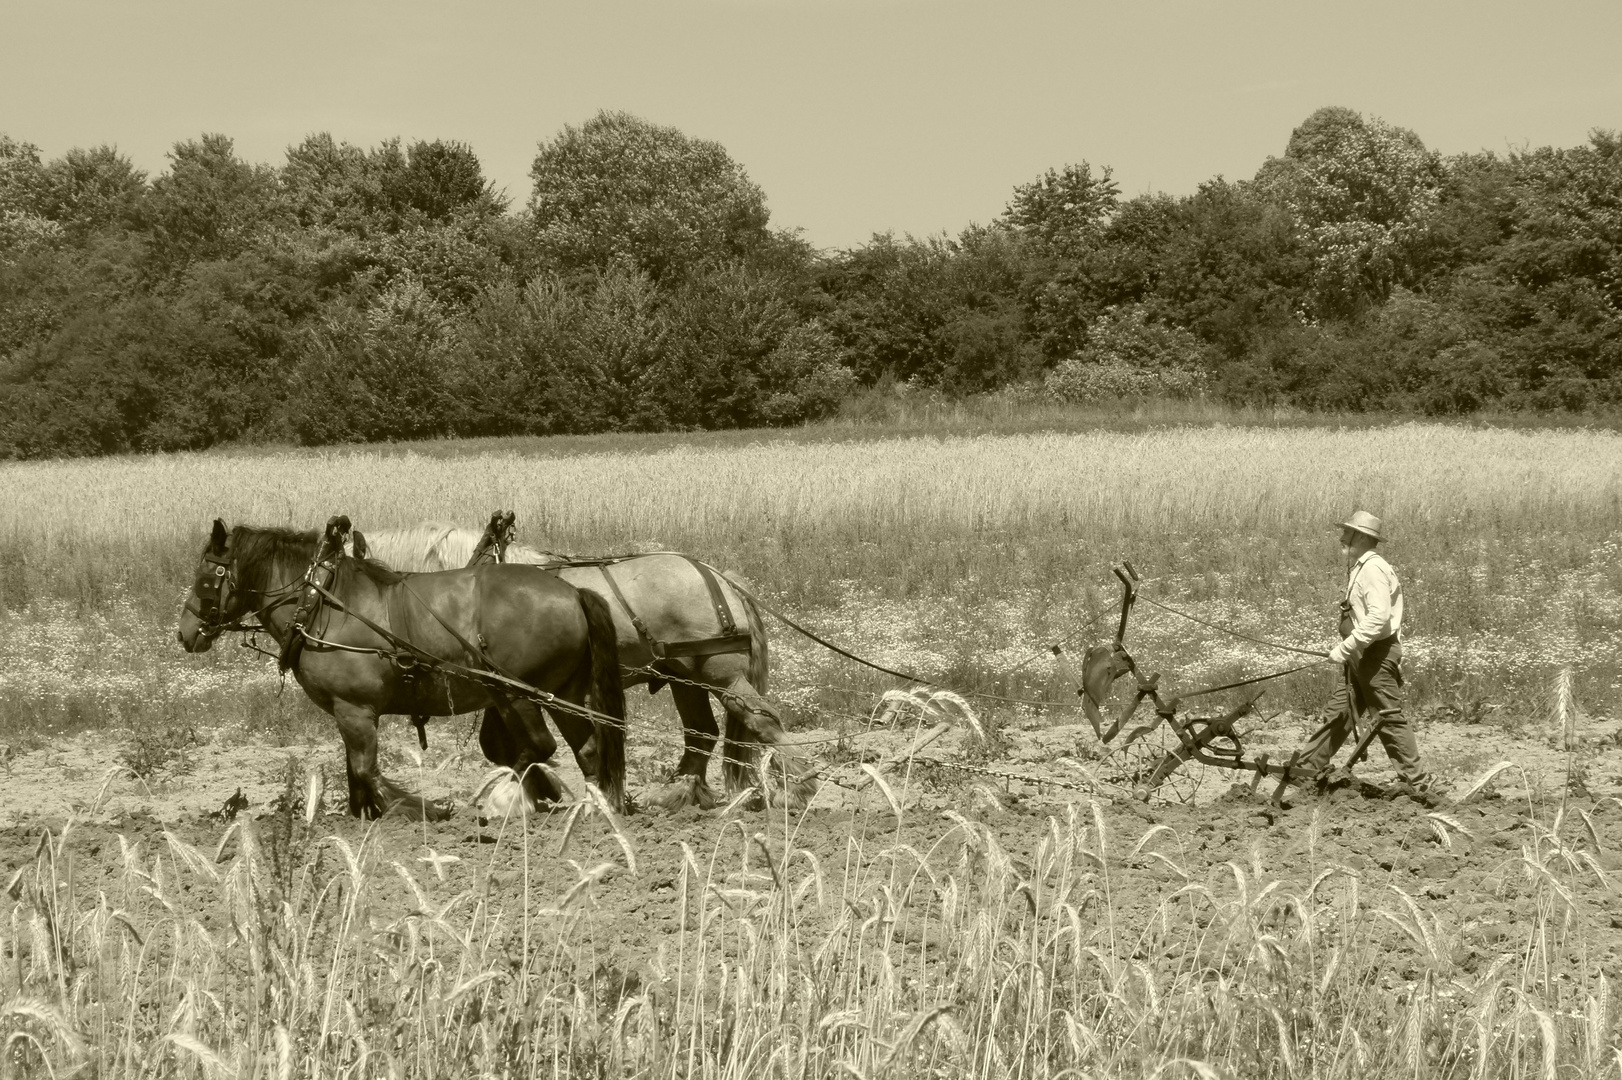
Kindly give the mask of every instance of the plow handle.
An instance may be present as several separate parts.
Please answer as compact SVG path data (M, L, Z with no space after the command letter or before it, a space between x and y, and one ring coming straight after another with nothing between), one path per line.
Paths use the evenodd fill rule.
M1135 600L1137 587L1137 576L1130 563L1123 561L1124 571L1121 566L1113 568L1114 574L1123 584L1123 594L1119 622L1115 640L1118 648L1123 643L1130 611Z

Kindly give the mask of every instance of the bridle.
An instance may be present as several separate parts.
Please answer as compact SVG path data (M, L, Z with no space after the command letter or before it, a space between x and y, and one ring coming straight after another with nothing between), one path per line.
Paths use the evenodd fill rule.
M224 602L237 583L234 558L227 559L206 550L202 556L203 569L194 585L193 596L185 603L185 610L196 616L201 624L199 634L206 639L213 639L234 626L222 622L220 617Z
M201 623L199 635L206 640L211 640L228 631L250 632L264 630L262 614L295 598L288 595L305 585L300 578L265 595L266 603L229 621L222 621L222 614L231 594L238 586L235 556L218 555L210 551L204 551L201 561L204 568L193 588L193 597L187 600L183 609L197 617ZM252 624L242 622L249 615L259 621Z

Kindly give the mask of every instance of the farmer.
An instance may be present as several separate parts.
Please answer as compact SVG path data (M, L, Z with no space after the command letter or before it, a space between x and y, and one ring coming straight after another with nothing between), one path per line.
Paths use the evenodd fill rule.
M1304 775L1328 778L1330 761L1349 735L1354 733L1357 718L1377 709L1378 736L1386 753L1398 771L1403 793L1422 793L1429 787L1430 777L1422 771L1414 726L1402 712L1401 629L1403 614L1402 588L1395 571L1375 549L1382 538L1380 518L1360 509L1341 525L1340 547L1349 569L1346 588L1340 607L1340 641L1329 653L1329 661L1343 665L1343 675L1328 705L1329 720L1310 738L1298 766Z

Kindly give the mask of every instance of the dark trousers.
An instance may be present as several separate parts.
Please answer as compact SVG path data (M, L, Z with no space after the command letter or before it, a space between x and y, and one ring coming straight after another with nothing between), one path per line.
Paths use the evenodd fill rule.
M1346 662L1344 677L1328 704L1329 719L1310 739L1297 768L1309 776L1323 772L1341 746L1354 731L1354 717L1362 717L1371 724L1377 716L1384 719L1376 734L1403 781L1416 782L1424 778L1414 725L1402 712L1401 643L1394 637L1369 645L1356 661Z

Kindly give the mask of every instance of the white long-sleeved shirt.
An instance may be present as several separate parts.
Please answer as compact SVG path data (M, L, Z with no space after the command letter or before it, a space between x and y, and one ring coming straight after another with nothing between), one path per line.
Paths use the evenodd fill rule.
M1403 616L1403 601L1401 585L1394 568L1374 550L1360 556L1349 571L1346 598L1351 605L1354 623L1351 634L1342 642L1349 654L1358 655L1371 643L1399 633Z

